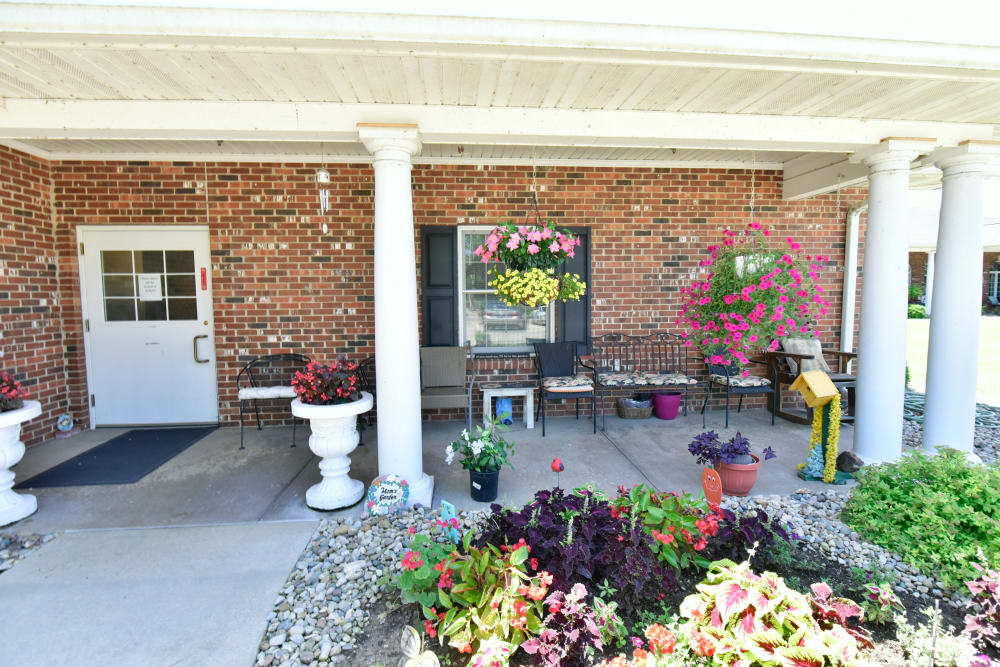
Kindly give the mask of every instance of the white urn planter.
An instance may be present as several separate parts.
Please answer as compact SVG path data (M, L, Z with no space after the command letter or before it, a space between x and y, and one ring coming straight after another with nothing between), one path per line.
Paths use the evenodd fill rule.
M367 392L361 392L361 398L353 402L333 405L314 405L302 403L299 399L292 400L291 407L293 415L309 420L311 432L309 443L310 450L322 459L319 466L323 478L321 482L309 488L306 493L306 502L309 507L321 510L331 510L353 505L361 500L364 493L364 483L349 477L350 463L349 454L357 447L360 438L356 426L357 416L371 409L373 405L373 396Z
M0 413L0 527L32 515L37 509L37 500L33 495L16 493L12 490L15 474L10 470L25 454L25 446L20 439L21 423L41 415L40 402L33 400L26 400L21 408Z

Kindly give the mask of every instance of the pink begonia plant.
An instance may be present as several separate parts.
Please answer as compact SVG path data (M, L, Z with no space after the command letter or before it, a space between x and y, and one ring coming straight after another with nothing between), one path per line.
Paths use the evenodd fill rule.
M771 231L754 221L741 233L725 230L723 246L708 246L709 257L698 264L709 274L697 278L691 286L682 289L682 304L676 323L686 330L681 334L687 347L697 347L705 356L706 363L743 366L749 362L749 355L762 350L776 351L785 337L814 337L816 319L827 314L830 304L823 296L823 288L816 282L827 257L805 255L800 243L788 236L777 248L770 244ZM750 374L744 369L742 376Z

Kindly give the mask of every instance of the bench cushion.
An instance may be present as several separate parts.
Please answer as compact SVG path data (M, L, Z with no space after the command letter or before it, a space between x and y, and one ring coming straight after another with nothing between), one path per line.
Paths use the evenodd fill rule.
M551 392L564 392L568 393L577 392L588 392L593 390L593 381L590 375L583 373L578 373L572 376L556 376L544 378L542 384L545 390Z
M713 383L724 385L728 384L733 387L766 387L772 383L769 379L751 375L745 377L741 376L727 377L725 375L711 374L710 379Z
M599 375L600 384L606 387L619 386L646 385L644 374L637 372L612 372L610 373L603 373Z
M643 373L646 384L657 386L680 385L697 384L697 380L689 377L680 373L664 373L660 374L654 373Z
M285 398L294 399L296 396L294 389L290 386L279 386L261 387L245 387L239 389L238 396L238 400L274 399Z

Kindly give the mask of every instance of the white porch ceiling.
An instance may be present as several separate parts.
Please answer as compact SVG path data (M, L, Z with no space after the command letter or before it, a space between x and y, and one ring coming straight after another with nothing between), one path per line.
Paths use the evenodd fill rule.
M419 162L679 165L784 168L787 196L806 197L865 176L846 164L845 155L889 136L930 137L947 146L966 140L1000 139L1000 41L985 27L1000 19L1000 8L979 4L975 26L960 11L940 12L933 26L905 20L857 22L896 13L856 2L866 12L848 20L850 0L834 16L824 17L800 3L771 7L775 16L765 20L750 2L688 10L624 0L613 11L565 10L519 4L490 9L494 17L470 16L477 9L444 0L427 0L418 7L389 0L372 0L368 12L314 10L314 3L260 0L216 0L207 7L179 0L148 0L29 3L0 1L0 141L52 159L172 159L354 161L367 158L354 129L358 122L417 123L425 142Z

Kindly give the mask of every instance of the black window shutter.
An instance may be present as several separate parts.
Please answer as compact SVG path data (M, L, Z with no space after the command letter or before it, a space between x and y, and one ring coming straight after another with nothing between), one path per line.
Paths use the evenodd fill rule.
M450 346L457 345L457 231L454 226L426 226L421 229L422 251L422 292L423 346Z
M578 354L586 354L590 353L591 287L591 268L590 233L588 228L571 228L570 231L579 236L582 244L576 249L574 258L568 260L561 265L560 273L576 273L587 285L587 291L579 301L557 302L558 315L557 328L559 341L578 341Z

